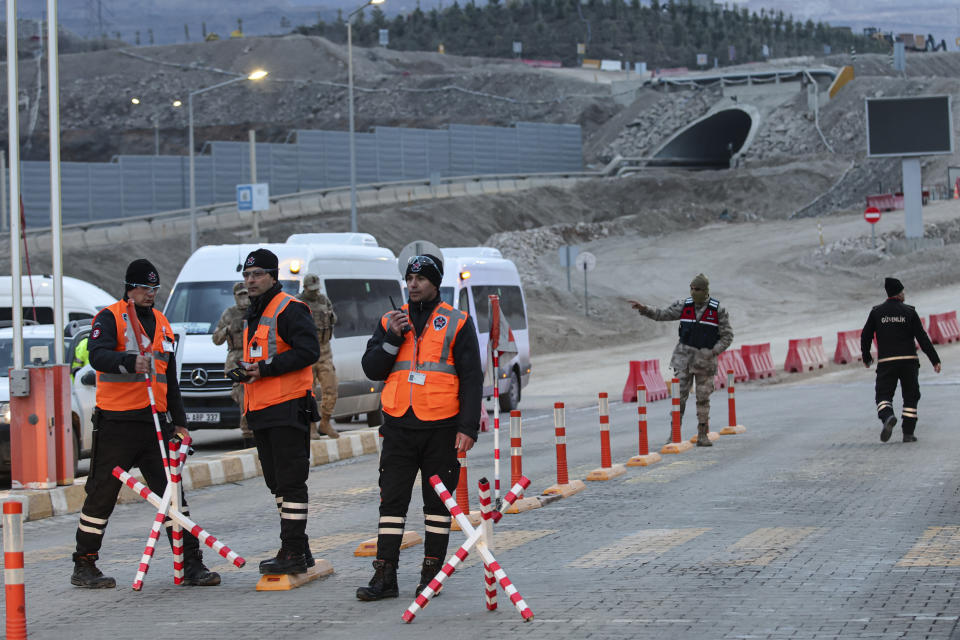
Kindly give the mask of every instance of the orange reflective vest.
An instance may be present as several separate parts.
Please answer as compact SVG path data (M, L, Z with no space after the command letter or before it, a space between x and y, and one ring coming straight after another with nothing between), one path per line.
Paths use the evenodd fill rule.
M468 315L441 301L435 309L418 338L413 330L407 332L397 354L393 368L387 379L381 395L383 410L391 416L401 417L411 406L417 418L426 421L433 421L454 417L459 411L459 381L454 364L453 349L457 336L465 324ZM381 327L386 331L388 318L385 314L381 320ZM403 305L402 311L407 312L409 305Z
M127 373L107 373L97 371L96 405L103 410L116 411L127 411L141 409L151 405L145 382L147 374ZM167 411L167 367L171 356L174 352L175 335L168 321L162 313L153 308L156 327L149 353L152 357L150 371L151 383L157 410L161 413ZM102 310L113 314L117 329L115 351L139 354L133 327L128 321L128 301L120 300Z
M276 376L263 377L244 385L244 412L259 410L302 397L313 388L313 375L311 365L303 368ZM250 337L246 319L244 322L243 349L244 362L268 361L276 355L292 349L279 335L277 329L277 319L289 303L304 304L292 296L281 291L274 296L263 311L255 331Z

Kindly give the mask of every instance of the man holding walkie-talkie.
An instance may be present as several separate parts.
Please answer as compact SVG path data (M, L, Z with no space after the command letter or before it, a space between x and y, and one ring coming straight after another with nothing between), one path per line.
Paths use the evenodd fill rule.
M314 395L312 365L321 356L318 335L309 306L283 291L278 279L278 256L263 248L250 252L242 266L242 274L251 300L244 322L242 364L230 376L244 383L243 408L247 423L254 436L265 482L275 498L280 514L281 547L275 558L260 562L261 574L297 574L306 572L314 564L306 533L308 493L306 484L309 471L309 424L321 420Z
M71 579L73 585L86 588L114 588L116 580L103 574L95 565L107 524L122 485L112 474L114 467L139 468L149 488L158 495L163 495L167 481L159 448L152 404L146 387L149 375L164 443L177 435L186 436L184 409L176 375L174 332L164 315L154 308L154 300L160 284L157 269L146 259L137 259L127 266L123 299L101 310L94 319L88 345L90 363L97 372L93 449L84 502L76 535L77 546L73 558L75 566ZM204 567L197 539L186 531L183 537L184 559L184 585L211 586L220 584L220 576ZM184 498L182 513L188 516L189 510ZM145 338L143 345L138 345L137 335ZM136 316L131 318L131 301Z

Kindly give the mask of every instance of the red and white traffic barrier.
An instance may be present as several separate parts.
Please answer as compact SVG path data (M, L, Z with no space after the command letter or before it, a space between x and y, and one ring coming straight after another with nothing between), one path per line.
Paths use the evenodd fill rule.
M170 480L161 499L163 507L158 509L132 587L136 591L141 590L147 572L170 507L181 509L180 489L181 475L191 440L188 435L181 446L178 440L172 440L169 446ZM174 565L174 584L182 584L183 572L183 559L182 528L178 525L172 530Z
M471 547L475 547L489 570L517 609L525 622L533 619L534 615L482 539L483 528L476 529L471 525L438 476L434 475L430 479L431 484L452 515L460 524L461 528L467 535L467 539L450 558L436 575L401 616L407 624L413 621L417 613L428 605L430 600L441 588L446 578L450 576L467 556ZM527 477L522 477L504 498L504 507L508 501L517 499L529 483ZM502 514L502 509L493 514ZM494 521L500 519L494 516Z
M719 433L722 435L733 435L745 432L746 427L737 423L735 401L734 374L734 370L727 370L727 377L728 403L728 426L724 427Z
M168 516L183 527L198 539L201 543L206 545L239 568L243 567L246 561L223 543L176 509L170 508L168 512ZM118 466L112 470L113 475L135 492L139 496L152 504L159 509L163 508L162 499L124 470Z
M637 388L638 416L639 442L638 447L639 451L638 455L630 458L625 466L647 466L657 462L662 459L659 453L649 451L648 440L647 409L646 388L640 384Z
M670 386L672 408L671 411L671 442L663 446L660 452L662 454L678 454L690 449L693 445L688 441L682 440L681 431L681 422L682 420L680 408L679 389L679 378L672 378Z
M481 478L478 484L478 496L482 518L482 539L490 550L494 551L493 528L492 516L493 510L489 481L485 478ZM497 594L496 577L484 561L484 599L487 610L493 611L497 609Z
M565 406L562 401L554 404L554 417L557 472L557 483L548 487L543 491L543 495L558 495L562 497L567 497L585 489L586 485L580 480L569 481L566 447Z
M3 526L4 572L6 619L6 639L11 640L26 640L27 634L25 607L24 563L23 540L23 510L22 503L15 501L8 501L3 503Z
M610 445L609 420L609 401L607 392L599 392L598 399L601 452L601 467L593 470L587 475L586 480L591 481L605 481L626 473L625 465L620 464L612 464Z
M494 413L493 417L494 431L494 497L495 503L499 504L500 500L500 414L499 391L499 355L497 349L492 349L493 375L493 407Z

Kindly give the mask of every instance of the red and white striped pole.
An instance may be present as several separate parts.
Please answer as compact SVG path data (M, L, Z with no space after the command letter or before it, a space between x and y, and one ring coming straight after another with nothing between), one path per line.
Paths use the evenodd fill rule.
M500 378L499 369L499 352L496 345L491 345L493 373L493 411L494 433L494 503L500 505L500 418L499 385ZM499 297L495 295L489 295L490 323L491 329L495 323L499 327ZM499 339L499 331L491 331L491 335L496 334Z
M179 511L182 511L182 497L181 482L182 474L191 439L188 435L179 443L176 438L170 445L171 477L171 484L173 488L172 506ZM180 585L183 581L183 530L179 524L173 523L171 531L174 572L174 585Z
M734 371L728 368L727 373L728 407L728 426L724 427L720 432L721 435L733 435L745 432L747 427L737 424L735 400L734 377Z
M647 466L662 459L659 453L650 453L649 448L647 412L647 397L645 384L637 386L638 412L638 425L639 435L638 448L639 452L637 456L632 457L626 464L628 466Z
M22 504L17 501L8 501L3 504L3 525L4 571L6 618L6 639L11 640L26 640L27 636L25 608L23 533L23 521Z
M543 495L559 495L563 497L567 497L585 489L585 484L580 480L570 481L568 472L565 417L565 406L563 402L557 402L554 406L554 415L557 473L557 484L549 486L543 491Z
M557 473L557 485L563 485L569 484L566 450L565 411L564 403L558 401L554 406L555 439L556 447Z
M660 453L665 454L677 454L688 450L693 447L692 443L683 441L681 435L681 420L679 389L679 382L678 378L672 378L670 387L672 407L671 412L672 421L671 426L671 441L662 448Z
M177 522L197 538L199 542L206 545L239 568L243 567L246 561L223 543L176 509L170 508L168 514L170 518ZM124 470L118 466L113 469L112 473L115 477L141 497L149 502L159 509L163 508L162 499Z
M586 479L589 480L608 480L625 472L625 467L620 464L613 466L610 447L609 401L607 392L599 392L598 397L601 451L601 467L590 472Z
M601 450L601 468L610 468L612 463L611 459L610 444L609 421L609 401L607 392L600 392L598 396Z
M678 444L682 441L681 430L681 418L679 392L679 378L672 378L671 382L672 424L672 443Z
M513 409L510 413L510 430L511 462L511 485L516 484L522 475L522 436L521 411Z
M481 478L478 484L478 496L482 520L481 526L482 534L481 540L486 544L488 549L493 550L493 522L492 518L493 510L489 481L485 478ZM497 585L496 578L485 561L484 563L484 596L486 608L491 611L496 610L498 606L497 599Z
M468 470L467 455L465 451L457 451L457 458L460 468L458 482L456 490L456 496L457 504L465 514L470 514L468 478Z

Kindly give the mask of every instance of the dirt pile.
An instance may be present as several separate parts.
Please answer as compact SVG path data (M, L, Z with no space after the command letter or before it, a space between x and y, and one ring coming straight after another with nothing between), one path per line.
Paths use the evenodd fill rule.
M318 37L290 35L85 53L61 56L61 114L65 160L108 161L116 153L153 153L153 123L155 118L161 130L163 154L186 154L187 94L264 67L271 74L260 82L243 82L194 97L194 112L198 146L206 139L246 139L247 128L255 128L262 141L283 142L292 128L347 129L347 48ZM356 125L358 132L377 126L441 127L454 123L508 126L518 121L582 124L588 133L618 110L607 89L559 74L544 73L512 60L498 60L354 47ZM45 61L20 61L21 124L30 148L25 150L24 159L46 159L47 101ZM185 102L179 110L169 106L175 98ZM6 99L0 106L0 118L6 118ZM132 97L141 98L139 107L130 103Z

